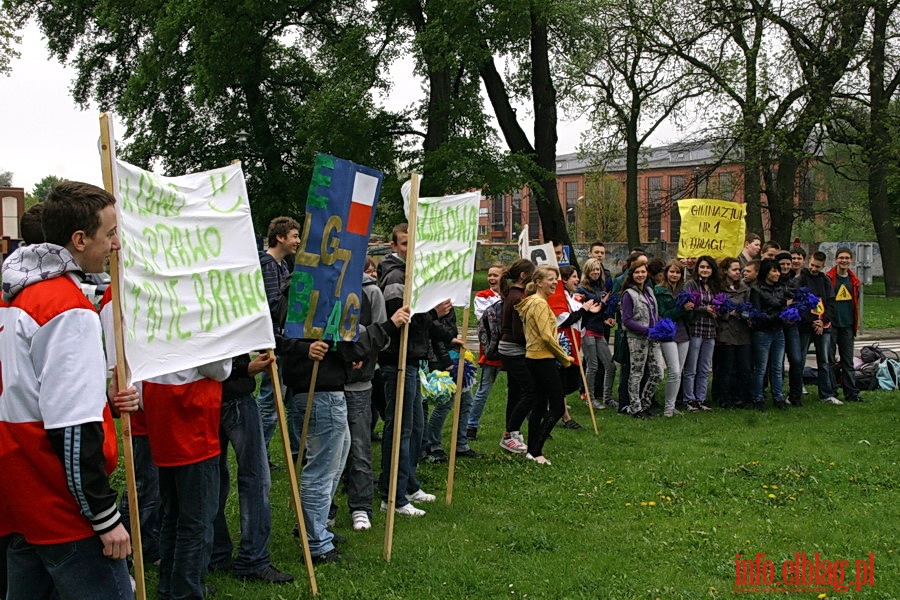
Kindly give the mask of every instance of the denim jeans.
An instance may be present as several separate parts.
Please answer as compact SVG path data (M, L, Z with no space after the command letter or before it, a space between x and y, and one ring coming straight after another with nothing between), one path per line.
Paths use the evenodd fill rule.
M712 386L712 395L721 407L742 406L750 401L750 391L752 376L752 348L751 344L741 345L717 344L715 350L714 372Z
M351 513L357 511L365 511L371 518L374 495L371 440L371 424L372 416L371 403L372 387L367 390L353 391L345 390L350 438L349 452L345 469L345 478L348 500L348 507Z
M259 411L251 394L236 398L223 398L220 429L220 482L217 514L214 523L214 537L211 564L223 568L230 566L234 575L249 575L260 571L270 564L269 544L271 532L271 514L269 496L271 481L264 443L262 424ZM228 460L228 442L234 447L238 474L237 480L240 517L240 546L236 557L232 560L233 545L226 520L225 509L230 489L230 478Z
M436 405L431 412L425 427L423 449L429 451L435 448L442 447L442 431L447 417L453 409L454 398L452 396L449 401ZM460 403L460 408L458 416L458 433L456 443L456 451L464 451L469 449L466 425L469 419L469 413L473 400L471 389L465 389L461 392Z
M422 398L417 367L413 365L407 365L404 378L404 395L402 405L402 421L400 431L400 448L397 472L397 488L395 502L395 507L399 508L409 503L405 496L420 490L420 485L416 477L417 460L423 443L424 417ZM380 487L382 500L388 500L393 438L395 433L394 423L398 370L396 366L386 365L381 367L383 372L386 405L385 422L383 433Z
M682 378L685 402L694 402L705 403L707 392L707 387L712 364L712 358L716 339L691 336Z
M605 403L612 402L612 391L615 374L615 364L606 339L602 337L582 336L582 347L584 351L587 385L593 399L601 399ZM602 390L599 397L596 396L598 388Z
M260 414L266 448L273 437L276 429L278 419L275 404L275 399L272 379L267 371L263 371L260 376L260 382L257 400L258 408Z
M334 549L333 535L327 528L329 511L339 483L350 448L350 434L346 401L344 391L332 392L316 392L313 397L305 446L306 462L302 470L300 480L300 495L311 555L316 556L322 555ZM307 406L307 393L294 394L294 404L302 421Z
M103 545L99 537L95 535L79 541L47 545L36 545L28 543L21 535L13 534L10 538L5 560L8 565L8 588L4 591L6 600L81 600L86 599L120 600L134 599L126 561L109 559L102 555Z
M491 390L500 371L500 367L484 364L481 369L481 379L470 408L467 428L479 429L480 425L480 420L486 405Z
M688 351L689 341L678 342L670 341L660 343L660 347L665 363L667 370L665 385L665 393L664 410L670 410L674 409L679 389L681 385L682 374Z
M151 564L159 560L159 536L161 516L158 469L152 459L148 435L137 435L131 437L132 443L135 476L137 491L142 548L142 554L145 564ZM120 506L123 524L130 532L129 498L126 490L122 495Z
M855 371L853 366L854 344L855 336L852 327L838 327L832 326L832 349L831 351L832 363L835 363L835 348L840 353L840 359L838 366L842 374L842 386L846 400L856 400L859 396L859 391L856 385L855 376Z
M805 366L805 347L801 347L801 336L798 325L784 326L785 348L789 366L788 389L788 399L793 400L801 398L803 385L803 370Z
M822 335L817 335L811 331L802 331L800 334L800 343L802 352L805 357L811 341L814 344L817 368L817 386L820 400L830 397L836 396L836 386L829 358L831 350L831 335L830 328L825 330Z
M160 560L158 594L159 600L167 600L203 598L205 593L205 580L211 555L213 535L213 524L219 500L219 456L193 464L173 467L159 467L160 489L162 504L162 521L160 533Z
M779 329L772 331L753 331L753 373L752 400L758 403L763 402L763 391L764 379L768 370L769 379L773 400L777 402L783 400L783 369L785 344L783 330Z

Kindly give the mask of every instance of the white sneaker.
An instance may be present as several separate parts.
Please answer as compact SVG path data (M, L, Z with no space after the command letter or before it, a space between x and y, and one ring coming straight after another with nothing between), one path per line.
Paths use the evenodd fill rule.
M551 465L552 463L542 455L537 457L532 456L529 452L525 455L527 459L537 462L538 464Z
M398 508L395 508L395 513L400 515L409 516L424 516L426 513L426 511L416 508L412 503L408 503L408 504ZM382 512L387 510L387 503L382 500L381 507Z
M367 514L365 511L354 511L351 516L352 518L353 529L356 531L360 531L369 530L371 527L371 523Z
M500 447L514 454L522 454L527 452L527 446L514 437L500 439Z
M512 431L511 436L519 442L527 447L527 445L522 434L519 432L513 432Z
M823 404L824 403L836 405L843 405L843 402L841 401L837 398L833 396L822 399Z
M412 494L406 494L406 498L411 502L434 502L437 496L424 492L421 488Z

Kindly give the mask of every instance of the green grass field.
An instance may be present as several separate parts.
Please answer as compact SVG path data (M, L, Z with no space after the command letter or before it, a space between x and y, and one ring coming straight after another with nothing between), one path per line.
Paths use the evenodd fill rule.
M779 578L783 561L805 551L810 560L817 551L823 559L856 561L874 554L874 585L854 591L852 570L845 573L852 590L846 593L827 592L827 598L900 598L897 551L900 498L898 494L897 393L869 392L867 404L821 405L813 394L806 397L806 406L785 412L721 411L642 421L604 411L597 412L600 433L557 429L544 450L554 465L540 466L498 448L505 398L505 375L501 375L487 405L479 440L471 444L483 457L459 460L452 506L444 503L448 465L422 464L418 473L425 489L439 496L422 519L396 518L392 563L383 561L384 515L376 510L372 531L352 532L344 494L339 491L336 531L349 539L340 549L354 558L350 564L321 566L316 570L320 596L325 599L662 598L723 598L733 596L736 554L752 559L759 552L774 561ZM208 577L219 598L306 598L310 594L297 540L290 535L293 522L285 468L275 472L272 500L274 525L271 548L275 565L298 576L295 583L281 587L245 583L219 573ZM585 406L570 396L573 416L588 428L591 423ZM237 506L235 497L228 509L236 537ZM152 598L155 569L150 566L148 576ZM764 593L753 597L774 598L784 594ZM818 596L817 592L800 594L804 599Z

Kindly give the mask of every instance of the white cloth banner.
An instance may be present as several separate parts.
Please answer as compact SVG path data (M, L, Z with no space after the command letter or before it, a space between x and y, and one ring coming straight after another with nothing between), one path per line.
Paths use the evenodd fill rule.
M414 255L411 297L411 309L413 313L424 313L449 298L455 306L469 306L474 269L481 191L435 198L419 198L417 205L417 214L415 228L415 248L408 249Z
M228 358L254 350L274 348L273 329L262 278L244 178L240 164L206 172L166 178L117 160L115 175L119 232L122 245L119 262L125 351L133 382Z

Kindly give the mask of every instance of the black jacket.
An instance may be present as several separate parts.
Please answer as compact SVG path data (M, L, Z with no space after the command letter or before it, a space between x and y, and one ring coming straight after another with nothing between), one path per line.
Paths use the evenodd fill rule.
M764 281L757 281L751 288L750 301L757 310L764 312L767 316L766 320L756 325L755 329L762 331L773 331L781 328L783 324L779 316L786 307L787 299L785 285L780 282L770 285Z
M826 325L830 323L833 317L834 312L835 292L830 280L824 272L814 275L804 268L801 272L797 279L800 287L807 287L814 294L822 300L824 307L824 312L821 319ZM803 314L803 320L800 325L801 329L808 331L811 330L811 324L815 319L815 315L811 313Z
M223 401L242 397L251 394L255 391L256 384L255 377L251 377L248 373L248 368L251 361L249 354L232 357L232 368L229 377L223 382L222 391L222 395Z

